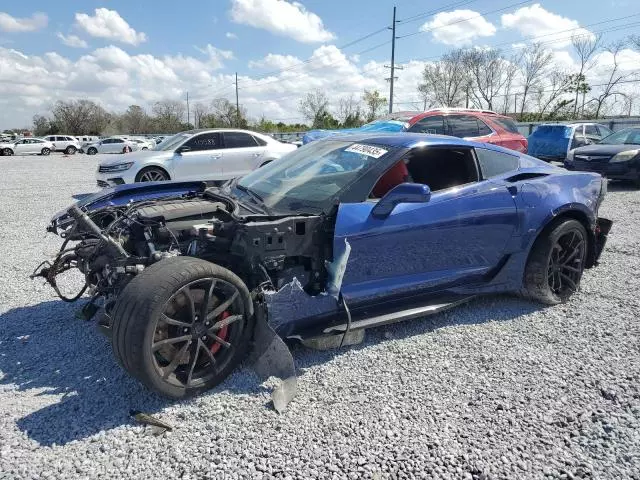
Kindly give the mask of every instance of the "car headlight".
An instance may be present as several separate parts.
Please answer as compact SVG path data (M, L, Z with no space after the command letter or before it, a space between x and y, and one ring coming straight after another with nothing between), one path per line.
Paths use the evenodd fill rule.
M629 161L630 160L637 156L640 152L640 149L635 149L637 150L630 150L618 153L610 160L610 163Z
M133 166L134 162L126 162L128 163L114 164L116 165L100 166L99 168L99 172L104 173L118 172L125 171L129 169Z

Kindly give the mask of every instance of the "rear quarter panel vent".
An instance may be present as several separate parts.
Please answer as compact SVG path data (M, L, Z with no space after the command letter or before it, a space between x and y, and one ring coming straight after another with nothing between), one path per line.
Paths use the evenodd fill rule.
M547 173L526 172L524 173L520 173L510 177L505 180L511 182L516 182L520 181L546 177L550 175Z

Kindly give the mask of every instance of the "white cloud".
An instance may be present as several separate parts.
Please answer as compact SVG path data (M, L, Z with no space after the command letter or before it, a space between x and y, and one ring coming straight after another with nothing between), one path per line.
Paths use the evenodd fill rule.
M135 46L147 40L146 35L142 32L137 32L121 17L117 11L104 8L96 8L94 17L84 13L76 13L75 17L76 21L76 26L88 34L94 37L104 38L117 41Z
M268 30L272 33L292 38L300 42L308 43L329 41L335 38L334 34L325 29L321 17L309 11L300 3L283 0L232 0L231 18L234 22Z
M235 34L231 32L228 32L225 34L226 38L231 39L238 39L238 36Z
M547 46L554 48L562 48L571 44L570 36L577 35L582 35L593 36L593 34L587 30L579 27L579 23L575 20L555 14L544 9L541 5L536 3L530 6L522 7L512 13L502 15L501 22L503 27L517 30L521 34L526 37L540 37L538 41L545 42Z
M210 68L218 69L223 67L223 60L233 59L234 57L232 51L220 49L209 44L208 44L203 48L196 47L197 50L208 57L209 61Z
M75 35L65 35L59 32L55 35L62 41L62 43L70 47L77 48L88 48L88 45L86 41Z
M37 12L28 18L16 18L4 12L0 12L0 30L11 33L16 32L27 32L39 30L47 26L48 22L48 17L45 13Z
M263 60L251 61L248 64L249 68L265 68L277 70L283 70L302 63L302 61L296 57L291 55L282 55L269 53Z
M456 10L447 12L441 12L435 15L432 20L423 24L420 30L424 32L432 32L433 40L449 45L468 45L475 37L486 37L493 36L496 31L496 27L477 12L470 10Z

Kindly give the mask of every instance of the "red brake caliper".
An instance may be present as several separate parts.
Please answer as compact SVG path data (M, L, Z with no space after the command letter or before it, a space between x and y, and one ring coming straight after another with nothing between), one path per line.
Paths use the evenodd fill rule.
M223 340L226 340L228 334L228 330L229 326L225 325L218 331L216 335ZM209 350L214 354L221 348L221 345L217 342L214 341ZM230 316L229 311L224 311L219 315L218 320L223 320Z

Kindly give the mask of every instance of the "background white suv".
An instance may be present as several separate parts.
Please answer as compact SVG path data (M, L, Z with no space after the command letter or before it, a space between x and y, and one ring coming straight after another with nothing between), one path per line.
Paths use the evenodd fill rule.
M101 162L96 175L98 186L105 187L127 183L150 181L179 180L226 180L242 176L263 165L279 158L289 152L296 150L297 146L280 142L266 135L250 131L235 129L188 130L167 138L152 150L136 152L121 159Z
M74 154L81 149L81 145L77 138L71 136L63 135L50 135L42 138L47 141L52 142L55 146L55 151L59 151L63 152L67 154Z
M129 140L119 137L109 137L88 145L84 150L89 155L93 155L99 153L125 153L138 150L140 149L138 144Z

